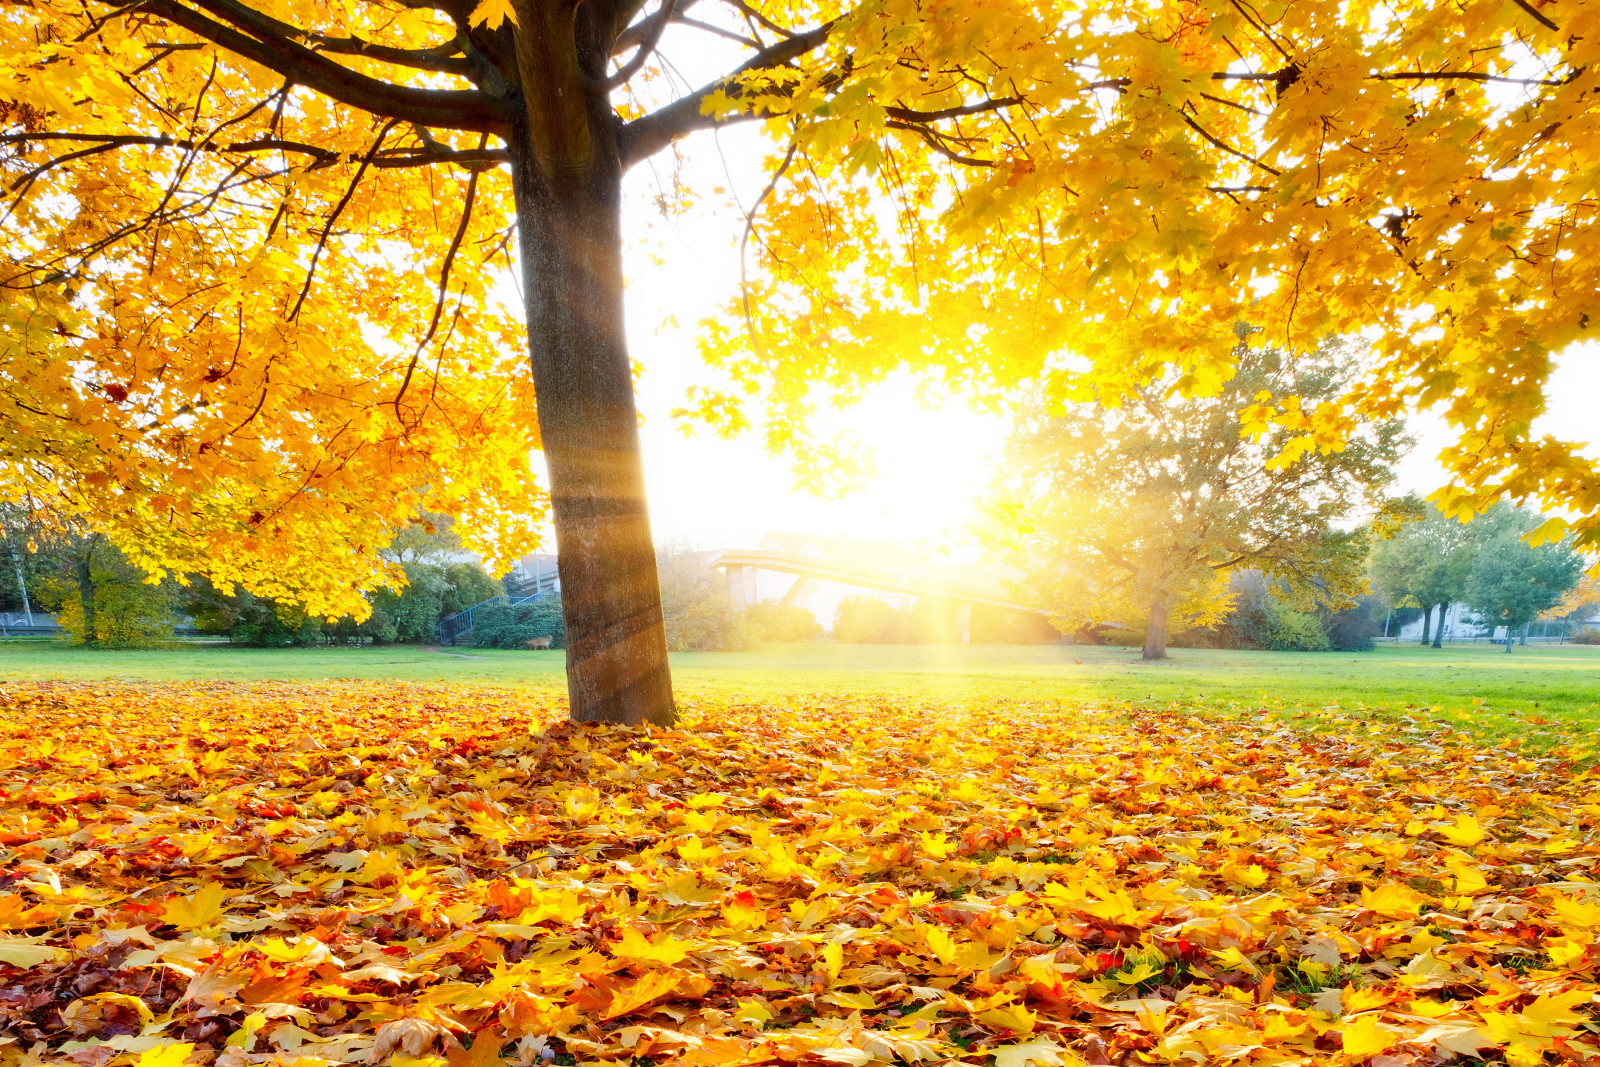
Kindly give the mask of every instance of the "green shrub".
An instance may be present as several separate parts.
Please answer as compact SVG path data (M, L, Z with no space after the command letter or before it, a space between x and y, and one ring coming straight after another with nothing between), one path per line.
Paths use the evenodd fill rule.
M368 596L374 613L357 631L379 643L398 642L429 642L434 641L449 585L446 569L437 565L415 562L402 564L407 580L407 586L399 591L383 588L375 590Z
M513 606L507 600L488 604L475 611L472 638L474 647L506 649L527 649L530 641L544 637L552 638L552 649L565 647L562 608L559 597L542 597L538 600Z
M503 595L502 583L488 574L478 564L470 562L458 562L444 567L443 572L447 585L444 591L440 610L443 615L452 615L497 596Z
M658 555L658 574L668 649L674 651L699 650L734 651L755 648L756 640L743 613L727 594L722 577L706 564L710 554L678 550Z
M55 606L57 617L68 642L115 648L159 648L173 645L177 603L172 582L150 582L144 572L127 561L120 551L95 534L73 543L70 557L56 574L41 584L41 602ZM89 601L86 605L78 576L86 572L89 585Z
M174 620L171 592L161 586L130 580L95 584L94 599L95 615L93 641L101 647L116 648L163 648L174 644ZM87 634L82 602L75 595L64 600L56 618L72 643L86 643Z
M1331 647L1328 633L1321 620L1314 614L1297 610L1285 604L1274 602L1272 606L1273 622L1267 637L1267 647L1272 650L1287 651L1327 651Z
M1383 631L1385 616L1384 606L1378 597L1370 595L1358 596L1354 605L1342 611L1320 611L1331 649L1337 651L1370 651L1375 647L1377 638Z
M898 608L880 599L860 596L846 598L839 603L834 620L833 636L836 641L847 643L895 644L910 643L913 635L913 622L910 611L905 608Z
M1146 639L1146 628L1142 626L1123 628L1106 628L1102 634L1104 644L1115 647L1143 647Z
M814 614L810 611L795 605L785 605L773 600L765 600L748 606L744 612L744 622L753 637L759 641L772 642L791 642L811 640L821 637L822 629Z

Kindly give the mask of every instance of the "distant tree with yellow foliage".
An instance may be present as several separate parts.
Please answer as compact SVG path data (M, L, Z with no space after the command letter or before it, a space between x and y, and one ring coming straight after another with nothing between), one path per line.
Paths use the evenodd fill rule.
M1236 567L1260 571L1293 602L1343 607L1363 588L1367 538L1360 532L1341 532L1333 526L1361 510L1379 510L1396 461L1408 443L1398 420L1373 421L1349 434L1341 448L1311 451L1292 463L1282 457L1292 431L1280 428L1259 437L1245 431L1246 411L1268 398L1294 396L1309 404L1337 393L1357 371L1350 348L1337 342L1301 356L1242 343L1235 354L1239 371L1212 396L1183 396L1173 376L1137 391L1115 406L1086 400L1062 405L1041 396L1013 434L990 507L991 535L1021 574L1014 592L1049 613L1065 633L1099 621L1144 627L1144 659L1165 659L1170 629L1217 623L1232 605L1228 576Z

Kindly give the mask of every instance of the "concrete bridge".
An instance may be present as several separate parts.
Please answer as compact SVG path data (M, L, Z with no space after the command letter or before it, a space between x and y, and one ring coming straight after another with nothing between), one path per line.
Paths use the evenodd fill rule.
M756 600L755 572L763 570L793 575L797 578L779 602L791 606L818 581L950 602L957 608L956 626L962 645L970 642L971 610L973 606L1040 617L1038 610L997 595L994 591L943 580L927 578L901 570L844 563L773 549L741 549L723 551L710 559L710 566L726 573L730 597L738 604L750 604Z

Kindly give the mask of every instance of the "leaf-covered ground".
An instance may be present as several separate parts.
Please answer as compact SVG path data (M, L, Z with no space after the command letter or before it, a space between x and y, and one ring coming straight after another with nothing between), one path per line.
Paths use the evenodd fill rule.
M1309 735L1268 714L1244 723L1160 711L1112 715L1052 703L931 706L820 699L801 707L691 705L681 729L649 732L565 725L559 709L513 693L384 685L23 683L0 688L0 1064L205 1064L384 1062L410 1067L622 1061L643 1064L958 1062L1013 1067L1075 1063L1281 1063L1594 1062L1599 912L1596 778L1559 760L1478 747L1432 728L1331 721L1332 732Z

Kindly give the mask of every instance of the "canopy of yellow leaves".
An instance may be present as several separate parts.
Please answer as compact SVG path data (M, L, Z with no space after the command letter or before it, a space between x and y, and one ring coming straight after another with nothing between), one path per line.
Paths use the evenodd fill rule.
M1058 390L1117 394L1175 364L1187 390L1209 394L1228 376L1236 323L1260 325L1265 343L1304 347L1333 332L1369 338L1375 355L1362 382L1338 403L1263 396L1246 425L1289 427L1284 456L1338 448L1358 422L1436 404L1460 431L1444 460L1460 484L1437 499L1455 515L1508 495L1569 506L1580 543L1600 544L1600 475L1572 443L1534 436L1553 355L1590 337L1600 311L1596 210L1600 5L1585 0L1344 3L1331 0L980 0L743 0L711 17L723 39L785 27L781 49L647 116L681 85L675 40L627 65L614 107L631 164L712 122L758 116L790 151L762 202L752 283L705 343L750 395L774 406L773 441L803 437L819 389L850 394L902 367L988 391L1069 370ZM493 55L486 33L535 35L534 3L402 4L309 0L202 6L301 57L285 77L193 35L199 13L179 3L42 0L0 8L0 153L10 242L0 260L0 409L0 486L85 516L151 569L195 570L329 610L364 610L357 588L390 577L375 550L422 508L453 514L496 562L527 549L541 500L524 458L537 435L520 326L489 292L513 235L507 157L514 106L503 76L458 52L462 32ZM700 415L737 426L741 396L707 391L691 403ZM376 111L331 85L384 85ZM706 38L689 36L683 71L704 67Z
M1297 433L1286 454L1333 447L1362 421L1436 404L1461 435L1441 458L1460 485L1437 499L1452 514L1469 513L1504 493L1568 504L1584 515L1574 526L1585 544L1600 542L1600 476L1580 448L1533 432L1553 354L1589 338L1600 317L1594 157L1600 87L1600 5L1466 0L1460 4L1129 0L917 4L890 0L844 10L825 59L775 83L769 99L798 155L766 206L752 246L760 269L724 321L710 324L706 345L757 397L787 406L779 429L802 425L820 380L847 396L898 368L929 368L967 388L989 389L1040 374L1063 376L1062 391L1120 393L1167 363L1187 371L1186 387L1208 396L1228 374L1234 324L1260 325L1265 343L1308 348L1329 334L1360 335L1374 344L1366 379L1341 402L1302 407L1287 397L1265 397L1254 426L1273 419ZM699 415L726 416L735 397L705 394ZM932 132L909 121L933 112L947 116Z
M497 272L509 266L510 185L502 172L407 166L430 136L347 111L256 66L222 62L156 19L109 20L79 39L62 10L16 8L0 18L0 167L12 192L0 278L0 494L87 521L151 572L199 573L270 596L304 601L314 612L368 614L360 590L404 580L399 568L377 556L399 530L423 512L445 512L497 573L534 545L547 502L527 460L538 439L524 327L490 292ZM386 13L382 21L393 34L426 33L436 20L418 13ZM84 146L50 137L87 131L92 147L75 166L32 168Z
M272 684L147 686L28 684L8 688L0 759L0 1063L157 1066L391 1062L401 1067L588 1062L861 1064L994 1058L998 1067L1087 1062L1425 1064L1481 1055L1522 1066L1600 1056L1592 1021L1600 912L1593 775L1551 758L1481 750L1430 728L1382 729L1330 714L1328 734L1297 733L1268 714L1240 723L1161 711L1115 713L1055 704L909 707L856 700L775 706L692 705L684 727L664 732L558 723L560 710L508 692Z

